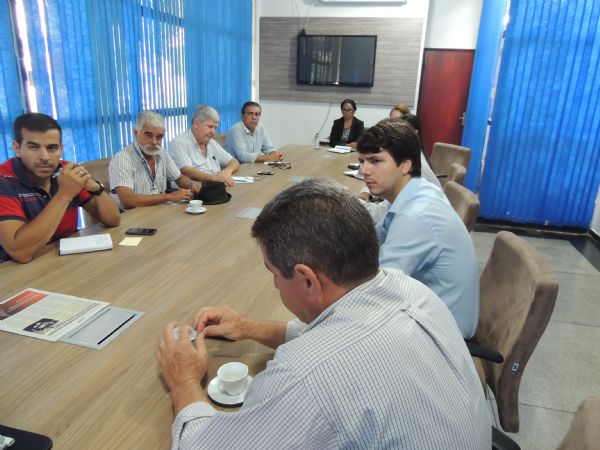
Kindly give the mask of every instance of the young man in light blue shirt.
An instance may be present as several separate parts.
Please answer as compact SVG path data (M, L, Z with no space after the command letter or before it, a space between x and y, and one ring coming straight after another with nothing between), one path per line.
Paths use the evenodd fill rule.
M284 153L277 150L270 140L264 127L259 124L261 113L262 113L260 105L255 102L249 101L243 104L241 112L241 121L235 124L231 129L224 144L224 148L241 163L251 163L269 161L278 161L283 159Z
M381 196L391 204L386 213L376 225L380 243L379 259L381 267L396 267L428 286L444 301L452 313L464 337L469 339L475 334L479 317L479 275L473 243L463 223L451 206L442 190L421 177L420 147L418 137L407 123L387 121L370 128L359 141L357 148L361 165L359 173L363 175L370 194Z

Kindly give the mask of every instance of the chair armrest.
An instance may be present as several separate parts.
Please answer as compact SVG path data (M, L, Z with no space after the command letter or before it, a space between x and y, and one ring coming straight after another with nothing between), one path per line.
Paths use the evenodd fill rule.
M465 341L471 355L471 356L481 358L496 363L501 363L504 361L503 357L500 353L495 350L473 343L474 342Z
M492 450L521 450L518 444L501 431L496 428L497 427L492 427Z

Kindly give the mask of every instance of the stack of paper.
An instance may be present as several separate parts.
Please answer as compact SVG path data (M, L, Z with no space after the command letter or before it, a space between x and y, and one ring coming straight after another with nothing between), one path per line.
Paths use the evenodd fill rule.
M356 170L347 170L349 171L344 171L344 174L348 176L354 177L361 180L364 180L364 176L358 173L360 171Z
M237 183L254 183L254 177L250 176L232 176L233 180Z
M60 239L59 248L59 254L64 255L113 249L113 245L111 237L109 234L102 234L98 235L86 236L83 237L67 238Z
M352 150L352 148L350 147L338 145L333 148L330 148L328 151L336 153L342 153L342 154L346 153L350 153Z

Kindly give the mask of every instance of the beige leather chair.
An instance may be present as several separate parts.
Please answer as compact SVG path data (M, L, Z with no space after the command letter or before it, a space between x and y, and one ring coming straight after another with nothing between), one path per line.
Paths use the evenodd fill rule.
M110 192L110 188L109 169L110 158L100 158L102 159L92 160L80 164L88 170L92 177L100 182L104 185L106 192ZM97 223L92 216L88 214L84 211L85 226L89 226Z
M446 182L453 181L463 186L464 186L464 180L466 176L466 167L458 163L451 164Z
M572 421L571 426L557 450L589 450L600 449L600 397L587 397L579 406Z
M470 233L473 230L480 210L480 204L478 196L463 186L453 181L448 181L443 188L450 203L461 219Z
M223 146L228 134L226 133L219 133L221 134L216 134L213 139L219 143L219 145Z
M554 307L558 290L558 282L555 275L542 255L524 240L510 232L502 231L497 234L491 253L480 279L480 317L477 331L472 343L498 351L505 358L502 362L496 363L479 358L473 358L479 375L491 389L496 399L501 427L507 432L519 432L518 396L521 377L528 361L547 325Z
M432 169L439 179L443 187L450 173L450 166L454 163L458 163L467 169L468 168L471 156L471 151L469 148L455 145L437 142L433 144L432 152L430 158L430 164Z
M110 158L102 158L96 160L88 161L81 164L84 166L92 176L95 179L101 182L104 186L106 191L108 192L110 191L109 168Z

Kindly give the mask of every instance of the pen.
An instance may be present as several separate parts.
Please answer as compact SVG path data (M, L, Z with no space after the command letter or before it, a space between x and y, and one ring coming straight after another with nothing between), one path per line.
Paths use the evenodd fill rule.
M52 178L55 178L59 176L62 172L64 167L62 166L61 166L58 171L57 171L52 174ZM75 163L72 168L75 168L79 166L79 164Z

